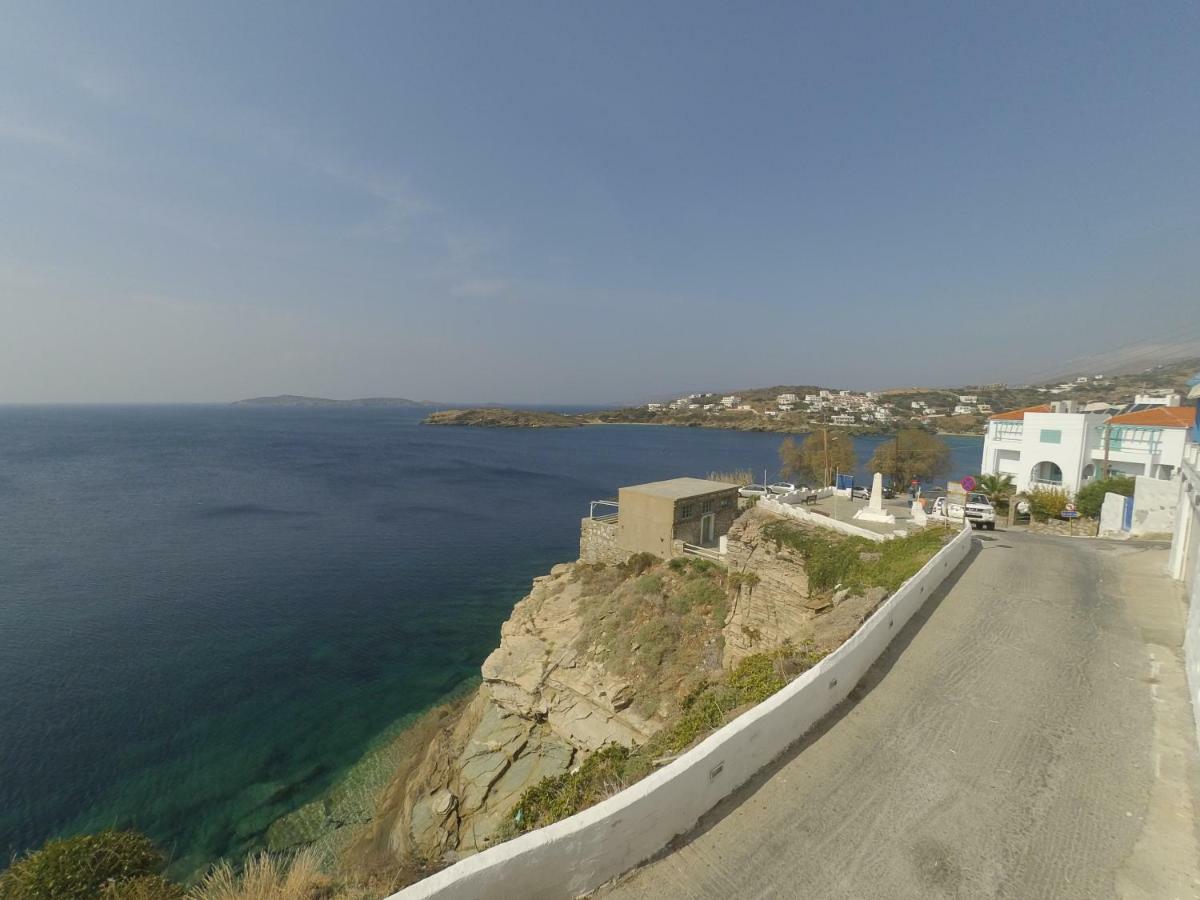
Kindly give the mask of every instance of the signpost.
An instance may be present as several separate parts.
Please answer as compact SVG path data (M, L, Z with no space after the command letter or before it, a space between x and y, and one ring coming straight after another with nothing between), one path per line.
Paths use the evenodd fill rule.
M1074 503L1067 503L1060 516L1065 519L1072 519L1077 518L1081 515L1076 509Z
M976 482L974 478L968 475L961 479L960 483L964 491L968 493L975 490Z

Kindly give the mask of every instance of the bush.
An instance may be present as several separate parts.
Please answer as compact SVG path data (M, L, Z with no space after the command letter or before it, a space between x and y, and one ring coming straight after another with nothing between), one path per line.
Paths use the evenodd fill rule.
M1098 518L1103 504L1106 493L1113 493L1125 496L1133 496L1135 487L1135 479L1122 475L1117 475L1094 481L1079 490L1076 496L1076 507L1080 514L1092 518Z
M1036 488L1028 492L1027 497L1030 507L1030 514L1034 521L1042 522L1054 518L1059 518L1069 500L1069 496L1063 489L1047 488Z
M945 534L937 529L926 529L904 537L878 543L859 537L841 537L828 532L796 528L785 522L776 522L764 527L763 536L775 542L777 549L786 546L798 551L803 557L811 591L831 591L839 585L854 591L862 591L871 587L882 587L890 592L896 589L923 566L945 542Z
M546 778L526 790L514 810L514 823L519 831L531 830L563 819L604 799L622 787L624 771L630 755L630 749L619 745L609 745L594 753L575 770L558 776Z
M145 875L110 884L100 896L100 900L185 900L186 895L182 886L169 881L158 875Z
M0 874L0 900L97 900L110 885L160 873L165 863L163 855L146 836L134 831L105 830L99 833L49 841L41 848L14 862L9 869Z
M661 559L652 553L646 552L638 552L629 557L626 561L619 566L622 574L627 577L633 575L640 575L659 563Z
M663 577L659 574L646 574L637 579L635 586L636 591L641 594L658 594L662 592L663 586Z

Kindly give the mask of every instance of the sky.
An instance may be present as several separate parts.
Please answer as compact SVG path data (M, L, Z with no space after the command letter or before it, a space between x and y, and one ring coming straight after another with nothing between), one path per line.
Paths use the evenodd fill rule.
M772 3L636 2L58 3L7 3L0 38L0 402L218 402L259 395L396 396L452 402L609 403L758 385L813 384L860 388L1023 381L1084 358L1093 366L1200 346L1200 12L1196 3Z

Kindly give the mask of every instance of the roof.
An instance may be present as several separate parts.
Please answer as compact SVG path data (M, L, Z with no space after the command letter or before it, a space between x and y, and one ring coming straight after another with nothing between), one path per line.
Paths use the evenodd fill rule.
M1051 404L1041 404L1020 409L999 413L990 417L991 420L999 420L1003 421L1012 420L1023 420L1026 413L1048 413L1052 412Z
M1121 425L1182 428L1189 428L1195 421L1196 412L1194 407L1177 406L1173 407L1161 406L1114 416L1107 423L1114 425Z
M682 477L667 480L623 487L622 492L629 491L677 500L695 496L699 496L725 490L737 490L738 485L690 477Z

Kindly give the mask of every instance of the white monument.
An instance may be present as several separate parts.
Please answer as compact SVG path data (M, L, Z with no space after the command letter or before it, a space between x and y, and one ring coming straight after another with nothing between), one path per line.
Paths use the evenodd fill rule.
M874 474L870 499L867 506L857 511L853 518L858 520L889 524L895 524L896 520L892 514L884 510L883 506L882 475L878 472Z

